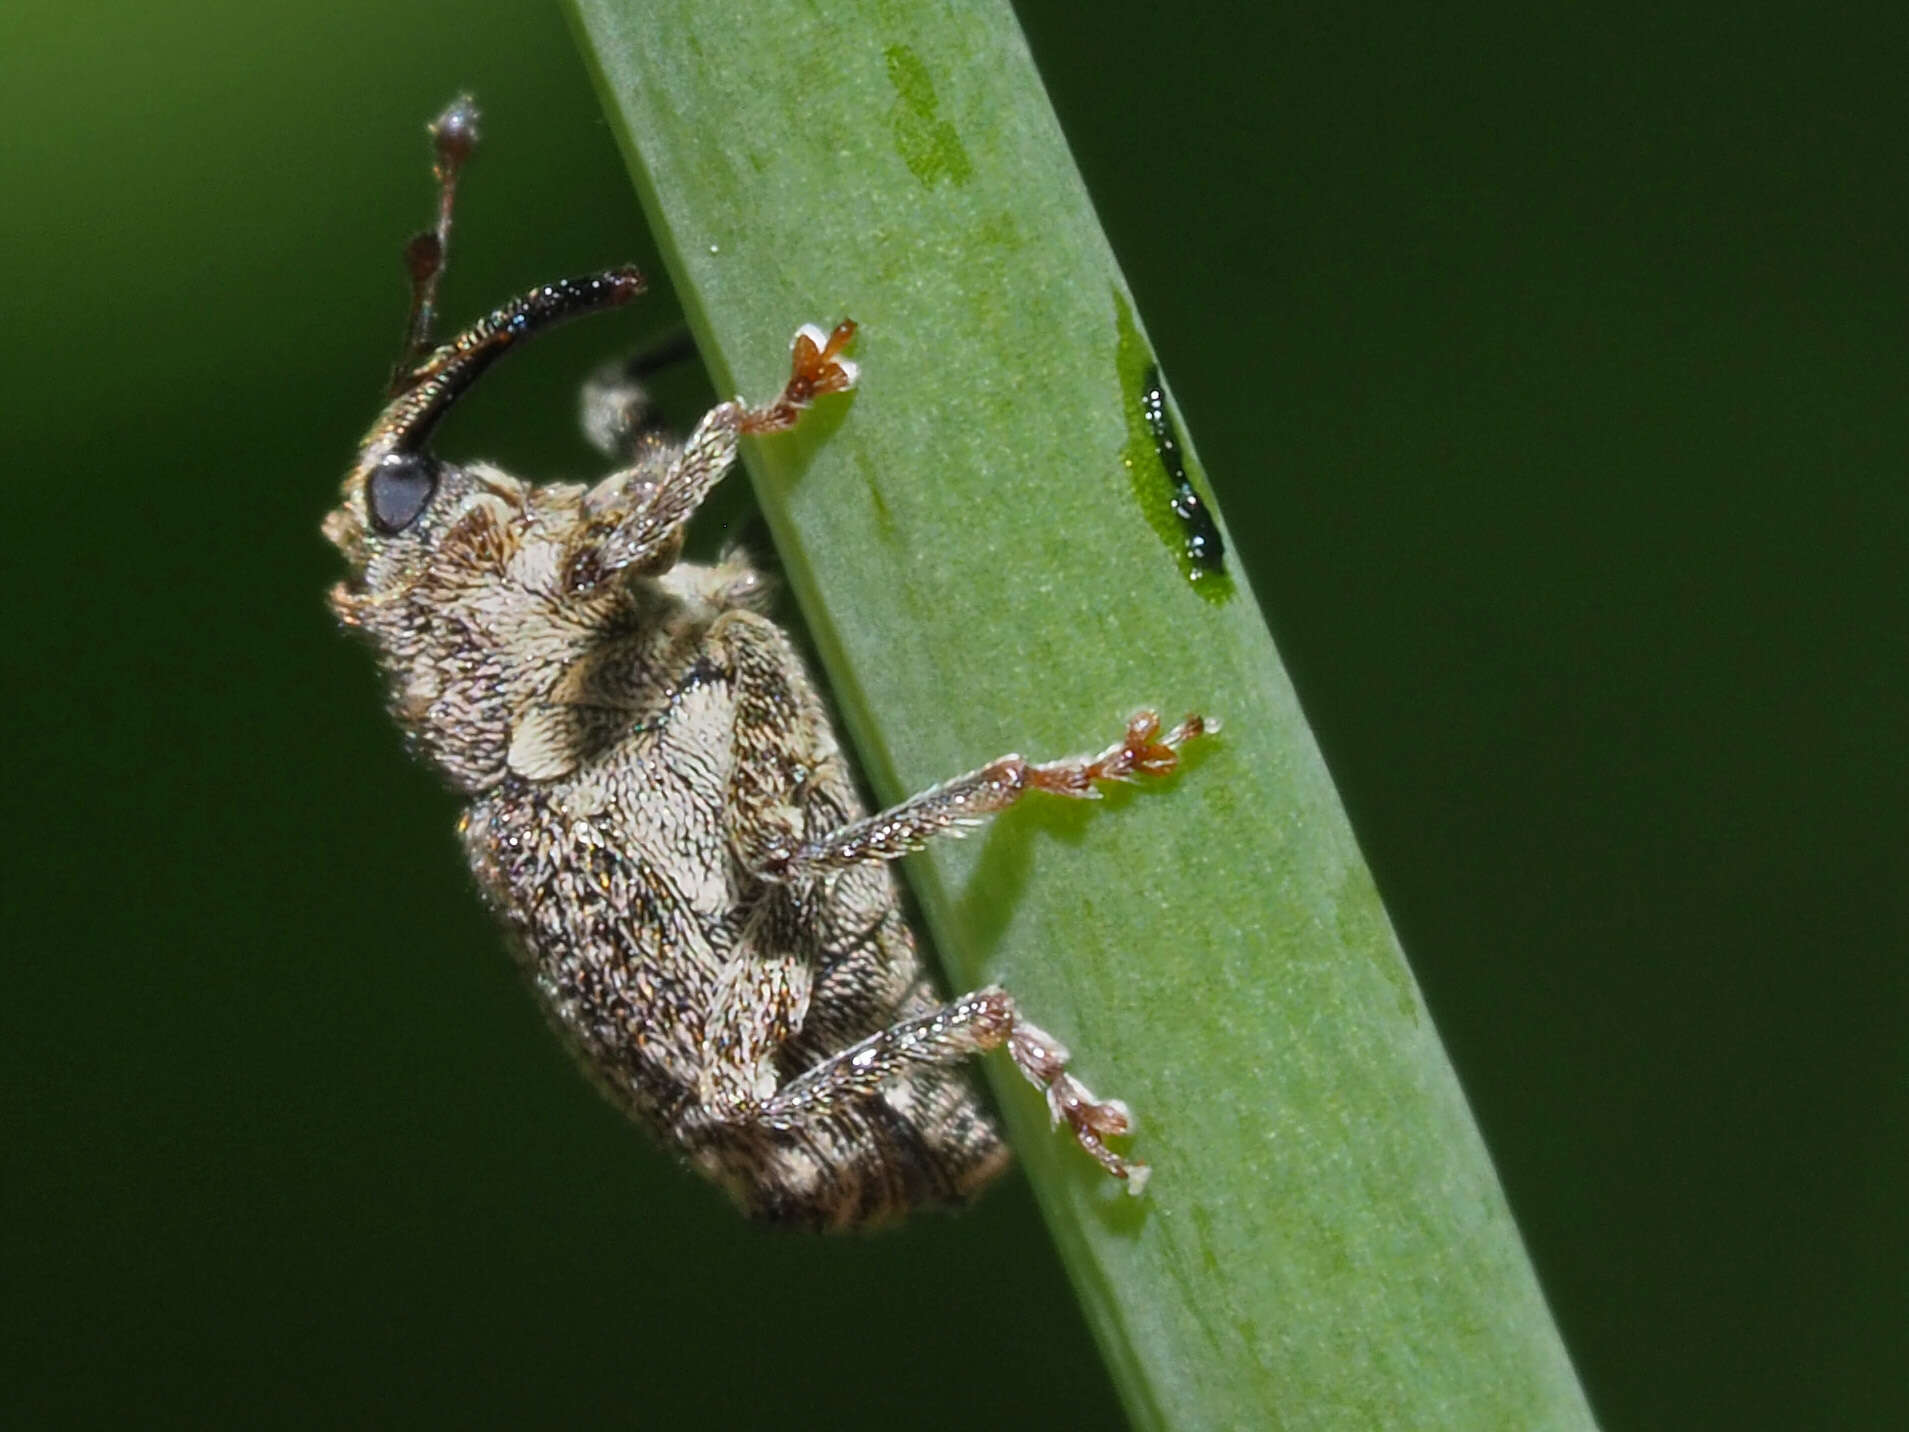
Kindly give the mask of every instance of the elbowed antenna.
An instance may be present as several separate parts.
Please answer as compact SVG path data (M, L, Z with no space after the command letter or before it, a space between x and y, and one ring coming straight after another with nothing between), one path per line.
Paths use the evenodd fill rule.
M496 359L520 342L566 319L626 303L646 290L645 279L634 266L626 266L590 276L562 280L538 287L498 309L431 353L409 373L406 387L391 402L365 438L361 450L368 455L420 451L447 410Z
M413 293L405 342L389 386L390 402L361 445L361 464L393 454L419 452L448 408L493 361L517 342L569 317L619 305L645 291L644 277L632 266L540 286L487 316L444 345L432 349L438 287L447 257L458 179L477 142L481 115L471 95L458 95L430 125L438 200L433 228L413 236L404 253Z
M447 257L458 177L477 143L481 117L472 97L460 94L429 126L434 152L433 173L438 185L438 203L433 228L415 235L405 247L405 262L411 283L412 299L404 344L390 380L389 394L393 396L410 386L418 362L434 347L437 291Z

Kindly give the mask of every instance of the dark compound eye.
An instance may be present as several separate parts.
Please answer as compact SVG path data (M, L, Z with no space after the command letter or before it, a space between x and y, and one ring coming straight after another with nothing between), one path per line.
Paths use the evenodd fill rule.
M366 501L369 520L374 529L385 536L399 533L414 523L433 497L438 482L438 465L430 458L414 453L395 453L385 457L366 482Z

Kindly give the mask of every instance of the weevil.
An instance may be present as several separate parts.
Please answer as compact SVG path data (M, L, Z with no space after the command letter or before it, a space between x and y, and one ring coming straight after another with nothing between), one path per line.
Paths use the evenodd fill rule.
M1098 1098L1069 1070L1069 1053L996 986L944 1001L922 969L889 864L939 833L957 832L1035 792L1091 798L1101 783L1164 775L1209 724L1192 716L1170 730L1144 711L1100 754L1038 763L1011 754L869 816L820 697L788 636L763 614L765 582L741 555L701 564L679 560L686 521L735 462L742 437L788 429L815 400L853 389L852 322L796 332L787 385L770 403L721 402L679 443L662 434L629 370L602 375L586 391L586 430L617 466L596 484L528 483L489 464L439 459L429 442L443 414L500 355L559 320L624 304L644 288L630 267L537 287L438 347L431 340L458 176L476 141L477 109L461 97L432 124L438 194L437 224L409 244L412 312L386 406L364 439L323 529L349 568L329 598L339 623L369 640L386 679L389 707L414 750L468 802L459 826L468 862L554 1023L610 1098L758 1217L828 1229L876 1224L917 1206L965 1202L1006 1165L1007 1152L966 1066L973 1056L1002 1047L1087 1154L1138 1193L1149 1169L1108 1146L1132 1127L1124 1104Z

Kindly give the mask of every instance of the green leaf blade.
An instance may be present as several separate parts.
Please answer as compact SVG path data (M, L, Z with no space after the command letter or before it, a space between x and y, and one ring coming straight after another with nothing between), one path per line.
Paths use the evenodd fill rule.
M861 388L817 410L799 433L755 445L748 463L843 716L877 794L890 801L1013 748L1042 759L1105 745L1136 706L1202 711L1226 723L1169 782L1091 803L1025 803L973 838L910 859L908 873L950 977L963 987L998 981L1075 1052L1080 1077L1139 1114L1135 1153L1155 1166L1147 1197L1131 1200L1047 1126L1042 1104L998 1059L989 1062L1015 1142L1130 1412L1141 1427L1586 1426L1590 1419L1472 1122L1250 591L1235 576L1230 600L1204 595L1143 500L1133 426L1135 353L1152 354L1012 16L1005 5L575 2L580 29L698 340L721 388L762 400L777 391L796 324L856 318Z

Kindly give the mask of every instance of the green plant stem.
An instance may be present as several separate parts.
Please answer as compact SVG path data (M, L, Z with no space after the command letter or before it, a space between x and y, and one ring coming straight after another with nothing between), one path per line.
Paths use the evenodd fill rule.
M1587 1427L1590 1418L1472 1121L1249 590L1191 578L1164 513L1164 477L1135 404L1148 345L1007 4L914 7L894 0L574 0L580 33L700 346L721 389L764 399L780 386L795 325L857 318L862 387L814 413L797 435L754 444L748 464L846 723L877 795L892 800L1014 748L1042 758L1101 746L1142 703L1224 717L1225 727L1170 783L1092 804L1024 803L978 837L910 858L908 872L950 978L965 987L998 980L1072 1049L1084 1080L1131 1103L1142 1122L1133 1150L1155 1166L1148 1195L1131 1200L1048 1127L1039 1098L990 1060L1011 1132L1134 1422L1143 1427Z

